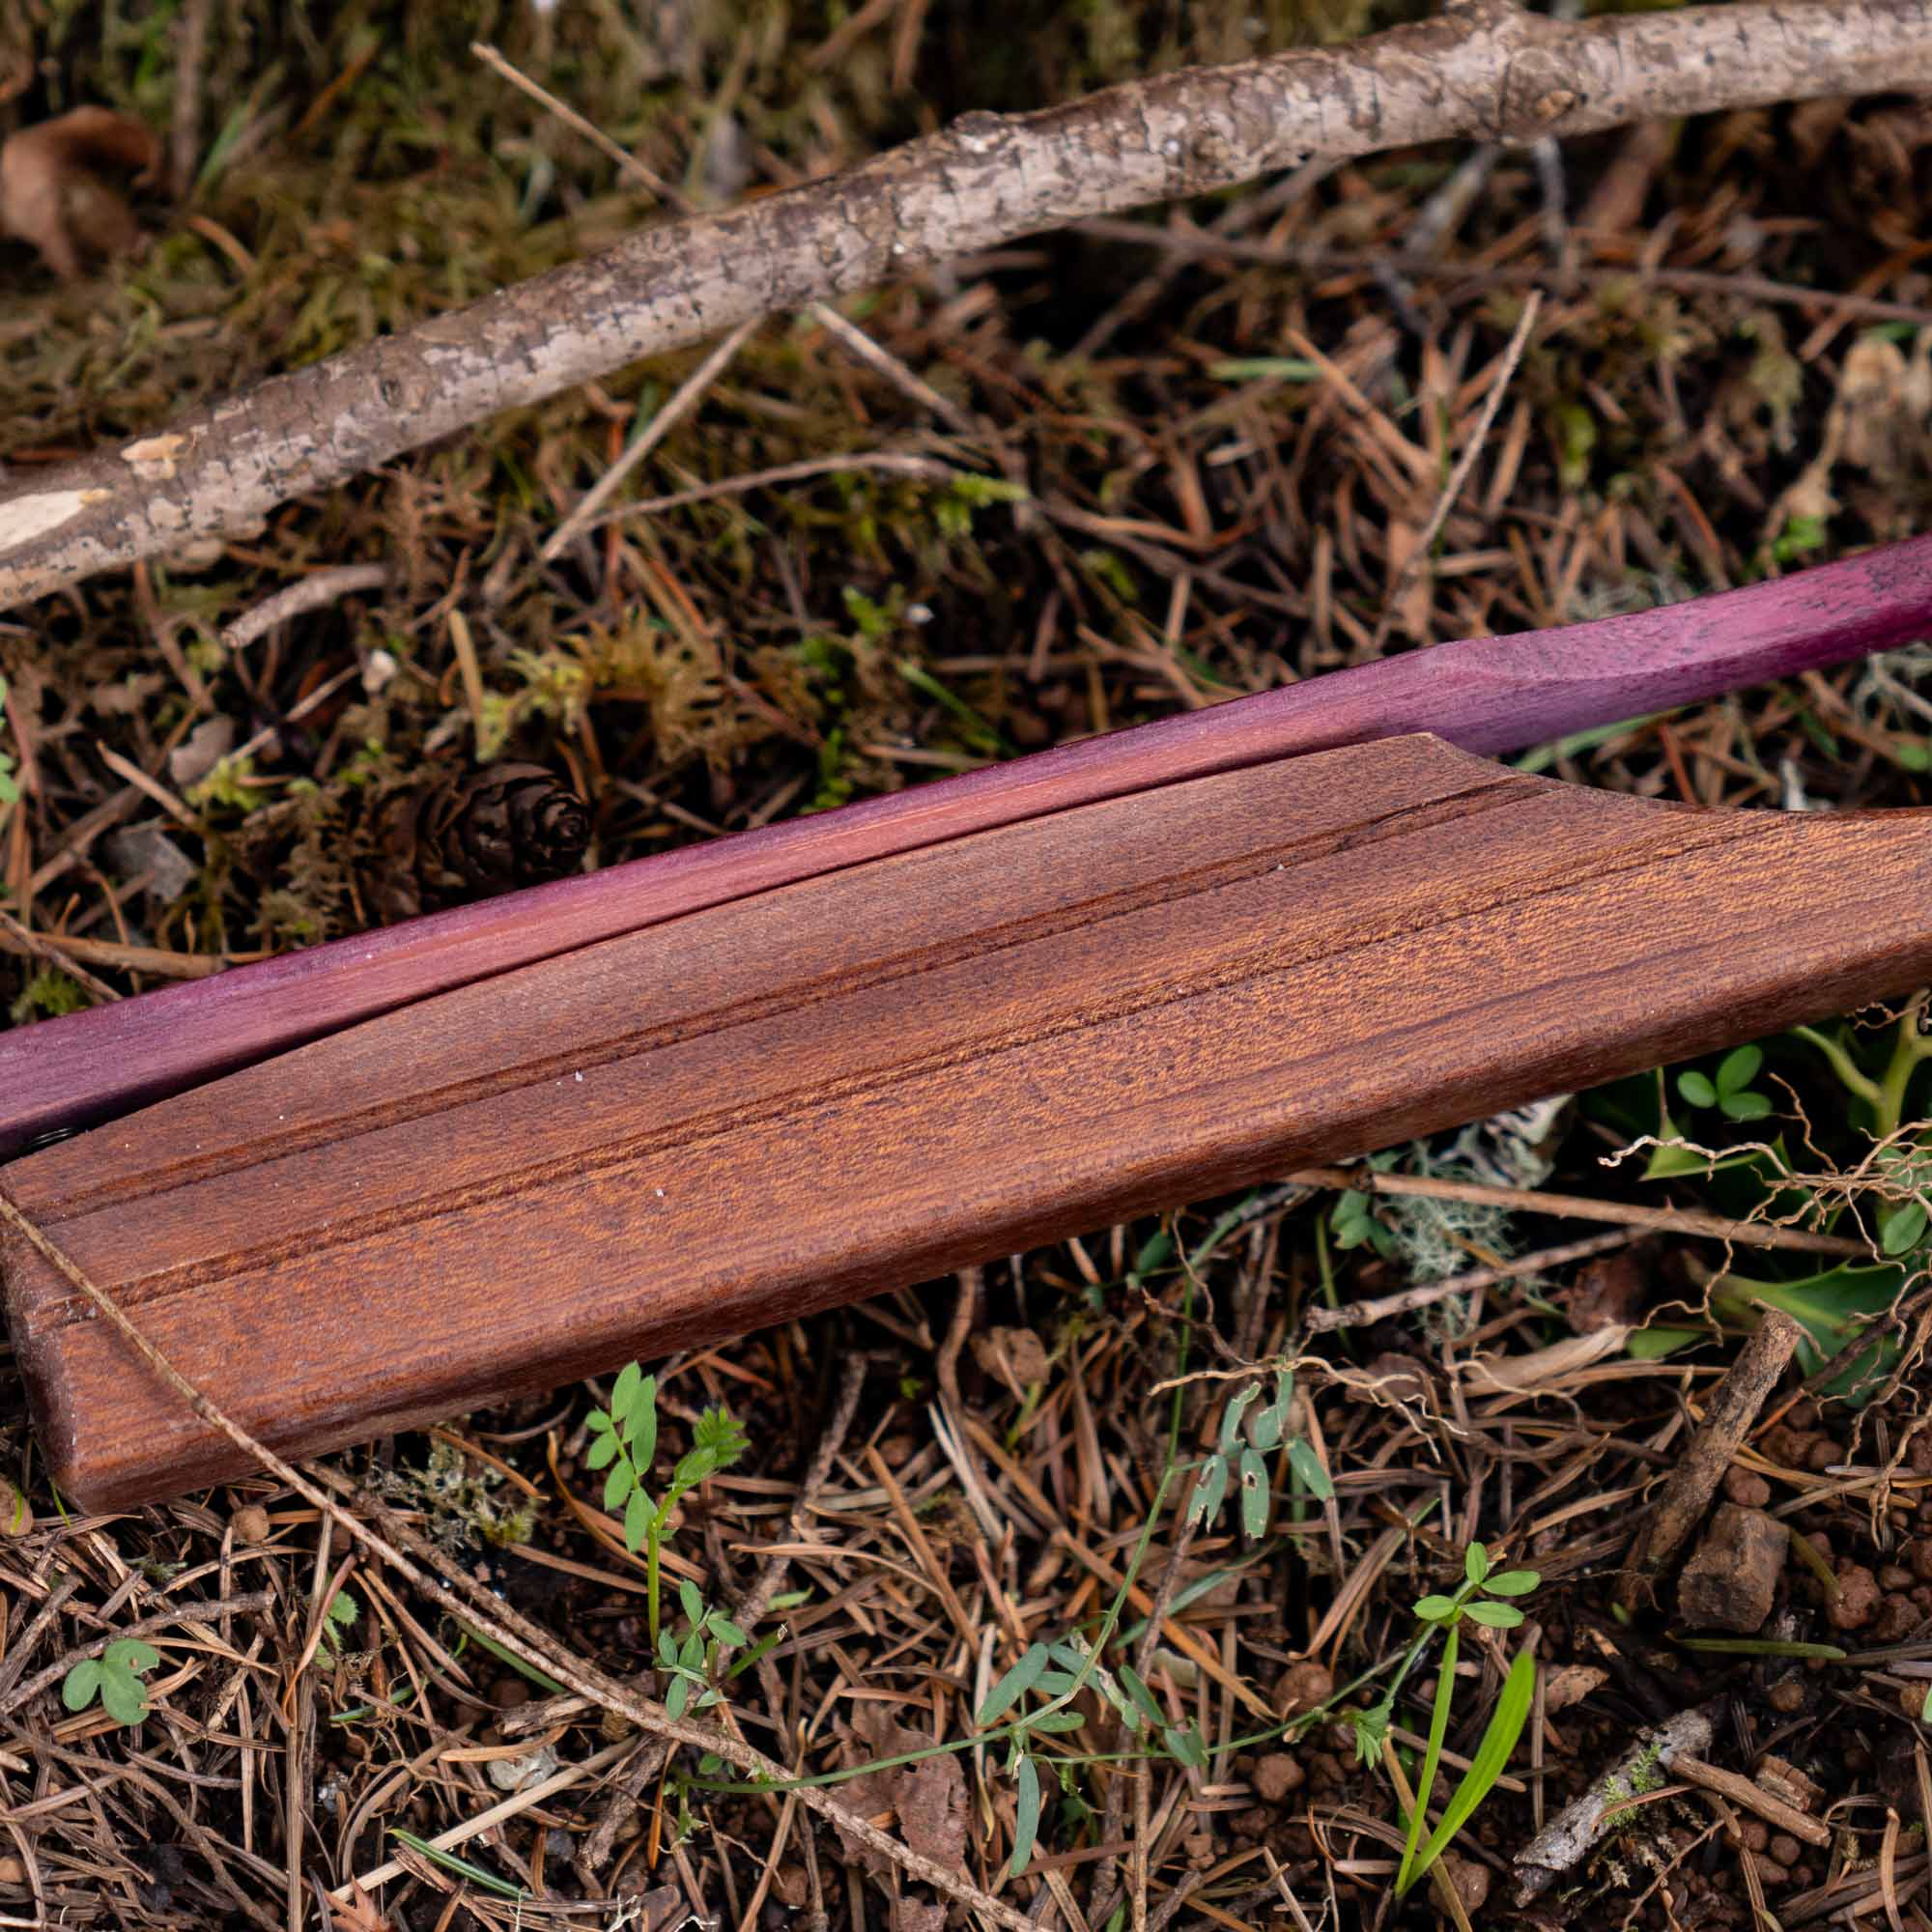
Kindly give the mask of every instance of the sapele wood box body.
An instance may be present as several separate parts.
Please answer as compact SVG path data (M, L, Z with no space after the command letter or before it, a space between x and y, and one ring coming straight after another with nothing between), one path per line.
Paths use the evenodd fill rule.
M598 944L365 1023L8 1165L11 1193L213 1402L288 1455L327 1448L746 1329L1630 1071L1907 989L1932 976L1932 862L1924 813L1707 813L1564 786L1408 736L1175 784L866 864ZM236 1473L242 1467L29 1247L0 1239L10 1321L54 1479L88 1508L132 1505Z

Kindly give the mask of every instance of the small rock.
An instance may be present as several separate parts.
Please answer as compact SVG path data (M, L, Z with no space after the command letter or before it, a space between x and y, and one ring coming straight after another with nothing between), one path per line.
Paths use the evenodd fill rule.
M1785 1525L1762 1512L1726 1502L1719 1507L1699 1546L1684 1569L1679 1584L1679 1608L1685 1624L1693 1629L1718 1629L1745 1635L1758 1633L1771 1611L1789 1542Z
M1634 1249L1628 1248L1587 1264L1579 1272L1567 1297L1566 1311L1572 1329L1578 1333L1641 1322L1651 1274L1643 1257Z
M169 776L177 788L187 789L206 778L233 748L236 732L235 722L224 714L206 720L195 727L185 742L168 753Z
M1932 1537L1920 1537L1913 1541L1904 1551L1907 1565L1919 1581L1932 1583Z
M271 1523L267 1510L259 1504L247 1504L236 1510L231 1517L231 1525L236 1542L250 1547L259 1546L267 1541L271 1532Z
M1491 1889L1492 1876L1488 1866L1451 1852L1442 1855L1442 1865L1462 1903L1465 1914L1472 1918L1484 1907Z
M1889 1592L1896 1592L1909 1590L1915 1581L1912 1572L1895 1563L1889 1563L1882 1566L1878 1573L1878 1580L1882 1588Z
M1277 1713L1285 1717L1314 1709L1333 1694L1334 1685L1332 1671L1316 1660L1304 1660L1288 1666L1274 1688Z
M1861 1631L1878 1610L1881 1595L1876 1579L1866 1567L1849 1563L1838 1572L1838 1590L1826 1605L1828 1621L1839 1632Z
M1798 1862L1803 1855L1803 1849L1798 1839L1787 1833L1780 1833L1771 1837L1768 1847L1771 1858L1787 1870Z
M1733 1466L1726 1474L1723 1486L1727 1499L1745 1508L1761 1509L1771 1500L1771 1486L1762 1476L1748 1469Z
M1805 1690L1802 1677L1794 1673L1781 1679L1772 1687L1767 1694L1773 1709L1782 1715L1793 1715L1803 1708L1805 1702Z
M1299 1763L1290 1754L1277 1752L1263 1757L1256 1766L1253 1781L1258 1796L1269 1804L1278 1804L1305 1782L1305 1775Z
M542 1745L523 1755L488 1760L486 1768L491 1782L503 1792L516 1792L554 1775L560 1766L556 1751L550 1745Z
M13 1855L0 1856L0 1885L20 1886L26 1883L27 1869L23 1861Z
M1762 1820L1748 1818L1742 1821L1741 1826L1744 1846L1752 1853L1765 1851L1770 1839L1769 1828Z

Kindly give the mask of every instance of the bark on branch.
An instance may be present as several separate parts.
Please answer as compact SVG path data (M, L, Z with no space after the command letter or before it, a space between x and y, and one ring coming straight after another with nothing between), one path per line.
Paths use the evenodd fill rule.
M1642 120L1819 96L1932 88L1932 0L1807 0L1616 15L1569 24L1524 14L1505 0L1452 0L1440 17L1352 43L1162 75L1023 117L968 114L944 130L843 173L720 213L660 223L601 253L200 411L162 434L0 487L0 610L69 582L249 523L294 496L325 487L471 423L735 326L1075 220L1218 188L1305 161L1463 136L1520 144Z

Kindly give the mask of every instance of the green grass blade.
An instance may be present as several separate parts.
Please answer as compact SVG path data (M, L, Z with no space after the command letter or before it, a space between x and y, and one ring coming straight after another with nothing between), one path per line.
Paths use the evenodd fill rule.
M1426 1874L1493 1787L1501 1774L1527 1719L1534 1691L1535 1662L1527 1649L1519 1652L1472 1763L1453 1795L1436 1829L1398 1883L1398 1895Z
M1460 1638L1459 1629L1452 1625L1448 1631L1437 1675L1437 1686L1425 1755L1416 1785L1397 1884L1399 1893L1406 1887L1427 1815L1427 1805L1440 1759L1452 1699Z

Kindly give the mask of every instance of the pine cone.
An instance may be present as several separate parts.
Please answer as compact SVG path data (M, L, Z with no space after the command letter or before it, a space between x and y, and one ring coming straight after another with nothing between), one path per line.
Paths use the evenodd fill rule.
M374 877L370 885L377 911L386 923L563 876L577 870L590 837L590 817L585 805L545 767L507 760L468 776L453 774L433 783L393 791L380 801L372 815Z

